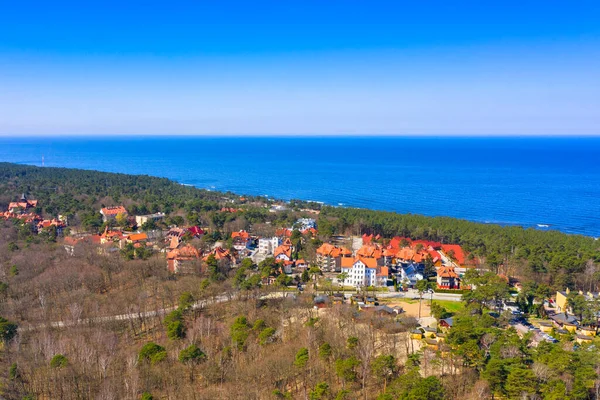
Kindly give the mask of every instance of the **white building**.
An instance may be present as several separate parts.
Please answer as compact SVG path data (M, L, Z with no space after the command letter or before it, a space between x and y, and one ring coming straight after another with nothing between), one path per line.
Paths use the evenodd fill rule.
M354 259L350 258L343 258L342 261L341 273L348 273L348 278L344 281L343 285L350 285L356 287L381 286L386 286L388 277L388 267L377 267L377 260L373 258L359 258Z
M401 283L407 281L409 286L413 287L417 281L424 279L424 275L419 272L414 264L409 264L400 268L399 267L398 280Z
M301 218L297 220L295 224L296 228L300 231L304 231L313 228L311 229L316 229L316 220L312 218Z
M268 254L272 254L275 250L280 244L280 239L276 237L271 237L273 238L260 238L258 241L258 251L259 253Z
M257 263L261 262L268 256L272 255L280 244L280 239L276 237L270 238L259 238L258 242L258 246L255 252L251 256L252 260Z

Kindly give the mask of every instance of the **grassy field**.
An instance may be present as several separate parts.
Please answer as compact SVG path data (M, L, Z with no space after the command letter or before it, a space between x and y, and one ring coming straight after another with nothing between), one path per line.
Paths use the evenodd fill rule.
M450 301L446 300L434 300L434 304L435 302L443 307L449 312L455 313L461 311L465 307L463 302Z

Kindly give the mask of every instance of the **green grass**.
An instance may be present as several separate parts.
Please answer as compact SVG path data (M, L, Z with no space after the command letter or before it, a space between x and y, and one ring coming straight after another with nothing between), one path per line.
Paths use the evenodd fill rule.
M446 300L434 300L433 302L438 304L443 307L449 312L454 313L456 313L464 309L465 306L463 302L450 301Z

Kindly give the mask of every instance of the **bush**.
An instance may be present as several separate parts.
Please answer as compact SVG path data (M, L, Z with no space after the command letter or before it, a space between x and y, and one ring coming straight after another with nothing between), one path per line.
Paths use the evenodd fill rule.
M56 369L65 368L68 364L68 360L65 356L61 354L57 354L51 359L50 363L50 367Z
M138 360L141 362L149 362L153 365L165 359L166 359L167 353L164 347L152 342L150 342L143 346L138 355Z
M179 354L179 361L184 363L187 362L200 362L206 359L206 355L197 345L193 344L182 350Z
M269 327L264 329L263 329L258 336L259 342L261 345L265 345L273 341L273 337L276 331L274 328Z
M13 323L2 317L0 317L0 337L4 342L9 341L15 337L17 333L17 324Z

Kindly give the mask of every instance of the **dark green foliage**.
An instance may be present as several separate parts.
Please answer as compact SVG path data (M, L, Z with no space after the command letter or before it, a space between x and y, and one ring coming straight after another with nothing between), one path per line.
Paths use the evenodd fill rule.
M307 348L301 348L296 354L294 362L294 365L299 368L304 368L306 365L309 359L309 353Z
M9 378L10 380L14 380L18 378L19 376L18 368L16 363L12 363L9 369Z
M195 301L193 295L189 292L185 292L180 295L178 305L178 309L182 311L185 311L191 308Z
M145 344L142 348L138 354L138 358L140 362L148 362L152 364L155 364L165 359L166 359L167 353L164 347L152 342L148 342L150 343Z
M327 398L328 395L329 397L330 392L329 385L325 382L319 382L315 387L315 389L310 392L309 397L310 400L321 400Z
M265 345L272 342L274 338L274 335L276 331L275 329L271 327L266 327L268 328L263 329L258 336L259 343L262 345Z
M65 368L68 364L68 360L65 356L61 354L57 354L51 359L50 363L50 367L56 369Z
M324 360L329 360L332 354L332 349L330 344L328 343L323 343L319 348L319 357Z
M357 378L356 368L360 365L360 361L355 357L354 356L344 359L339 359L335 361L335 369L337 376L346 382L354 382Z
M194 363L198 363L206 359L206 355L197 345L193 344L183 349L179 354L179 361L185 363L191 362Z
M167 336L172 340L178 340L184 338L186 333L186 330L181 309L177 309L168 314L163 321L167 331Z
M2 317L0 317L0 339L6 342L9 341L14 338L17 333L18 326L14 323L9 321L6 319Z
M230 329L231 338L234 344L238 350L244 350L246 342L250 332L250 328L247 320L245 316L240 316L235 320Z

